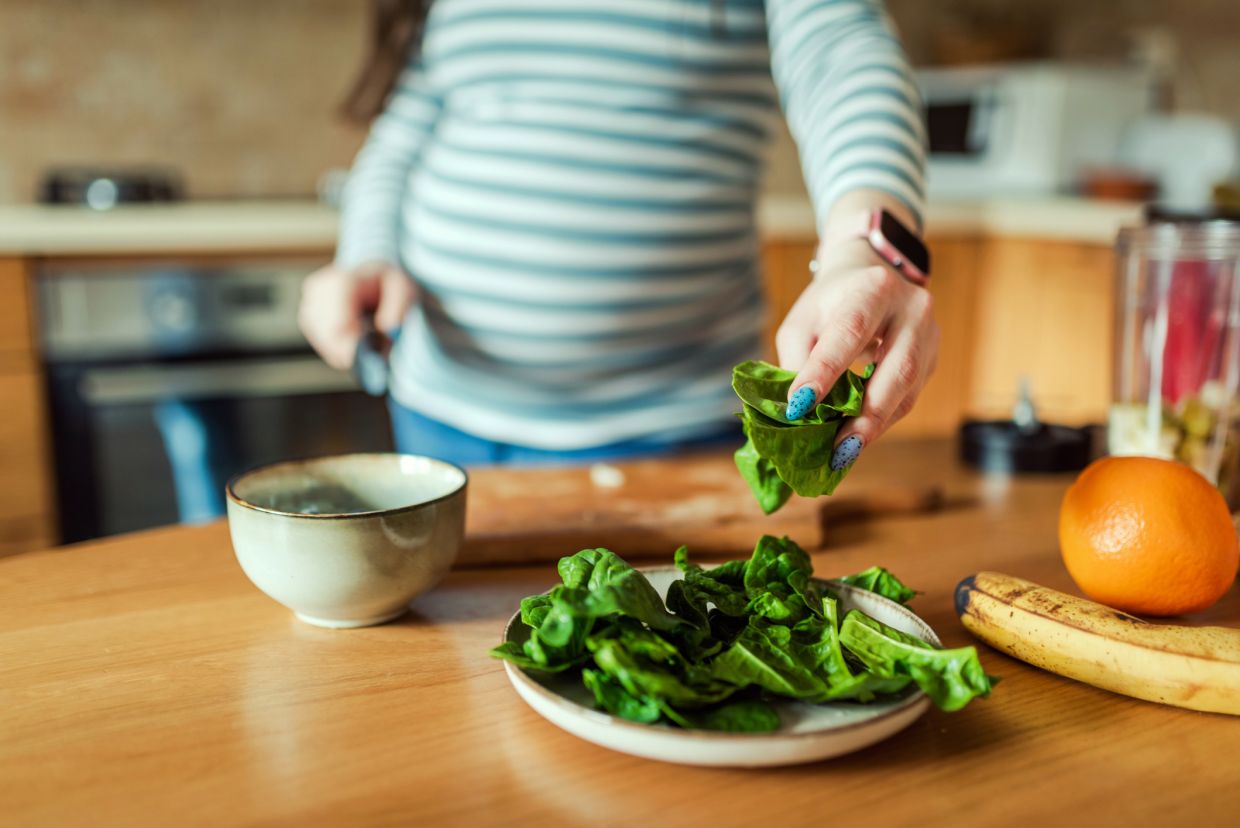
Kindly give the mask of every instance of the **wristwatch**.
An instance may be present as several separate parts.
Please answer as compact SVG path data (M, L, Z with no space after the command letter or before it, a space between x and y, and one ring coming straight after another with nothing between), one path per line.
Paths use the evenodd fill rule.
M845 227L841 233L832 235L838 238L864 238L870 246L881 259L912 283L924 286L927 282L930 274L930 253L924 242L909 228L891 213L884 209L875 209L858 215L855 226L851 228ZM817 271L817 260L811 263L811 271Z

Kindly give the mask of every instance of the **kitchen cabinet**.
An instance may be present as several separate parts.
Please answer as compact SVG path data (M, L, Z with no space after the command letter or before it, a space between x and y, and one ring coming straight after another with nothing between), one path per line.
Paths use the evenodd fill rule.
M55 542L50 456L40 370L35 352L27 262L19 258L0 257L0 361L0 556Z
M977 313L973 338L977 342L969 385L969 412L986 417L1009 417L1020 377L1028 376L1041 418L1076 425L1105 422L1111 393L1114 277L1112 247L1069 242L1018 238L986 241L978 256Z

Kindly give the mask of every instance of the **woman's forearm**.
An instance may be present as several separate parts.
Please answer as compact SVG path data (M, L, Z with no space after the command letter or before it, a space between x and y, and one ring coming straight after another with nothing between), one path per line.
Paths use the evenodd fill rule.
M843 194L834 202L820 231L821 246L824 250L841 242L856 237L859 218L876 209L886 209L910 229L920 232L919 216L915 215L904 200L886 191L870 189L858 189Z
M797 143L807 184L822 231L839 224L839 217L866 205L887 207L912 229L920 226L924 195L924 134L920 100L907 60L878 0L770 0L766 3L772 68L791 132Z
M384 262L399 266L402 209L411 172L432 132L441 108L440 100L427 89L425 76L416 66L404 73L385 111L375 120L368 137L354 162L344 193L335 264L346 268L369 262Z

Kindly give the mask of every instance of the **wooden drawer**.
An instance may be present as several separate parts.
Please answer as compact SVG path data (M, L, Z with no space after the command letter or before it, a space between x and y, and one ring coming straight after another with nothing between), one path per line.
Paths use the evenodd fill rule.
M51 545L54 541L54 517L51 470L46 435L46 419L40 377L28 357L8 355L0 361L0 494L0 555Z
M0 557L53 546L56 542L52 521L49 515L30 515L16 517L0 518Z
M31 355L34 349L31 319L31 306L28 288L26 260L20 258L0 257L0 324L0 353L9 355L18 354L25 356Z

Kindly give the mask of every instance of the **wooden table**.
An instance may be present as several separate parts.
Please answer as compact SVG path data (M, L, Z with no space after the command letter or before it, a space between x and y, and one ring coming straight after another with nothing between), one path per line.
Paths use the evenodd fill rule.
M546 825L955 825L1235 825L1240 816L1240 720L1167 708L1123 698L1041 672L985 649L982 660L1004 679L992 697L955 714L930 713L904 733L869 750L828 762L776 770L712 770L661 764L607 751L563 733L531 712L510 688L500 664L486 656L520 597L547 587L555 576L550 565L458 570L399 622L366 630L332 631L308 627L252 588L234 561L224 524L171 528L0 560L0 823L17 825L253 824ZM828 576L882 562L925 592L913 604L951 646L970 641L953 614L951 592L959 578L981 568L999 569L1062 588L1071 587L1056 553L1055 516L1066 478L985 478L958 468L949 445L889 443L870 448L847 485L862 490L902 479L942 484L947 504L930 514L850 522L828 531L814 565ZM1234 590L1199 621L1240 624L1240 591Z

